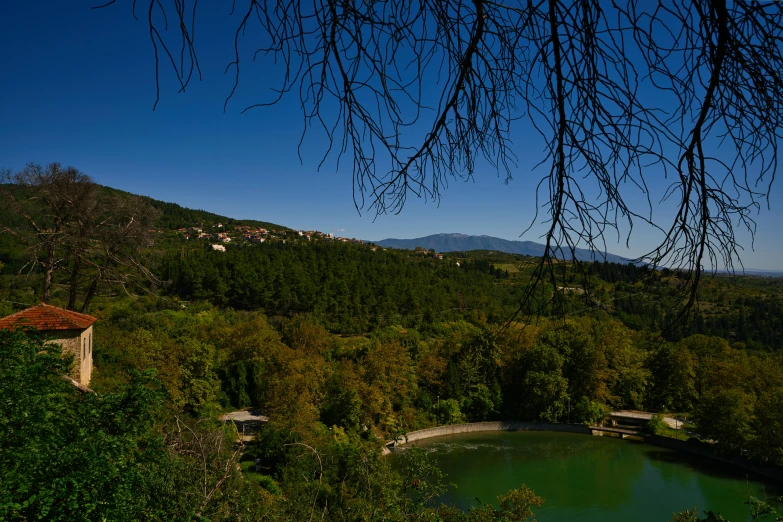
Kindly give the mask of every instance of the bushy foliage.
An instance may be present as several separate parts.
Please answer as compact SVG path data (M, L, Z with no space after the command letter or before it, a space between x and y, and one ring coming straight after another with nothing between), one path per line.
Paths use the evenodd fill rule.
M162 394L157 390L151 373L134 374L130 383L116 392L101 397L80 391L60 377L69 362L61 358L57 345L44 344L38 339L19 333L0 331L0 421L0 518L7 520L123 520L153 518L164 508L156 500L155 488L166 465L162 440L152 429L154 416L161 404Z
M644 429L645 432L650 434L657 435L663 435L669 427L665 422L662 414L654 414L650 420L645 424Z
M611 411L607 406L601 403L590 400L587 396L582 396L580 400L576 402L573 406L571 417L572 422L582 423L588 425L598 425Z
M709 511L705 512L704 517L700 516L697 509L693 509L674 514L672 522L729 522L719 514Z

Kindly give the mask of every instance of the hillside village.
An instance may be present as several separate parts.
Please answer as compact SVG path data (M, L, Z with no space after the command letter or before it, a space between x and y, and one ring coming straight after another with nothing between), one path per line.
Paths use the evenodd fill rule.
M370 243L360 239L336 236L332 233L313 230L270 229L245 225L229 225L218 222L213 224L179 228L175 230L179 237L187 241L200 241L208 242L213 250L225 252L227 244L260 244L270 241L280 241L284 243L291 241L332 241L362 245ZM443 254L417 247L414 251L416 255L431 255L438 259L444 259ZM164 229L151 229L150 232L157 233L168 232ZM378 249L385 250L383 247L372 245L373 252Z
M284 229L270 229L245 225L225 225L221 223L212 223L214 224L180 228L175 231L185 240L198 240L213 241L224 244L241 241L253 243L263 243L269 240L276 240L283 241L295 239L310 241L314 239L331 240L364 244L363 240L341 237L335 237L334 234L313 230L308 231ZM161 229L154 229L150 231L158 233L166 231Z

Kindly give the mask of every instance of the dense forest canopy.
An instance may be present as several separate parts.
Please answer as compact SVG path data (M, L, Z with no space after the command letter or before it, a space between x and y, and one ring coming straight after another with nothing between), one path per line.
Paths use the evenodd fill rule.
M2 401L4 430L42 430L46 437L25 437L23 431L0 436L0 458L16 459L17 452L26 452L25 467L7 466L0 506L5 516L20 519L49 505L63 520L76 511L62 509L70 502L86 508L86 518L185 519L199 512L213 520L306 520L314 504L325 520L342 520L346 510L380 520L522 520L501 509L507 518L481 518L479 512L462 513L427 503L445 485L423 455L407 452L401 469L391 469L379 450L386 439L431 425L502 419L597 423L610 409L631 408L684 412L703 438L715 441L714 450L724 455L742 454L763 465L783 465L783 410L783 362L779 354L753 353L717 337L694 335L675 343L650 342L649 333L633 331L614 319L573 318L501 330L458 320L431 322L426 333L412 327L388 326L364 336L331 335L313 316L268 319L258 312L232 311L204 303L181 303L153 298L106 300L92 311L97 315L94 388L102 399L76 392L58 376L63 364L55 352L31 352L26 336L2 336L2 384L13 397L58 388L60 395L47 392L49 403L34 402L35 408L58 408L59 416L36 415L30 420L27 400ZM230 429L214 420L221 411L250 406L258 408L271 418L256 441L235 448ZM56 448L78 430L100 436L99 450L59 452L55 460L36 457ZM42 489L34 477L44 475L79 485L77 489ZM532 493L523 488L509 494L529 500ZM118 451L134 456L113 464ZM155 373L139 374L139 368L156 368Z

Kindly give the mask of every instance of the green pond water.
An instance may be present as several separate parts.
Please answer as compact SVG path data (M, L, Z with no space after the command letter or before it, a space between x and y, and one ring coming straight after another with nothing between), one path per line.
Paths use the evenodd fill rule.
M748 495L764 498L783 494L778 486L763 483L719 466L714 462L646 444L613 438L551 432L490 432L447 436L424 440L408 445L425 449L457 487L437 500L468 510L475 498L494 503L496 496L525 483L546 501L544 505L534 509L538 522L564 521L605 522L619 521L664 522L671 520L672 513L695 507L719 512L731 522L750 520L746 499Z

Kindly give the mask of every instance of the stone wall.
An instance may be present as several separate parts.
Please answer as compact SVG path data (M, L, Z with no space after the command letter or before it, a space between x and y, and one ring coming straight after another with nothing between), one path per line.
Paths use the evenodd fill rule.
M93 327L91 326L81 332L80 341L84 357L81 359L78 379L80 383L86 386L89 386L93 367L92 346Z
M91 326L83 331L77 330L54 330L41 332L48 342L60 344L63 355L73 355L73 362L69 374L73 379L88 387L91 378L92 366L92 336L93 330Z

